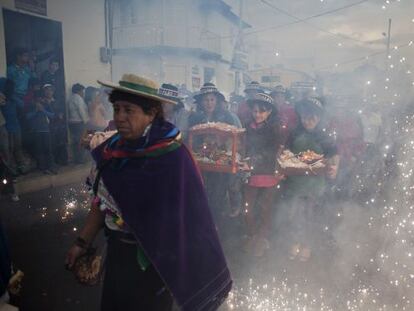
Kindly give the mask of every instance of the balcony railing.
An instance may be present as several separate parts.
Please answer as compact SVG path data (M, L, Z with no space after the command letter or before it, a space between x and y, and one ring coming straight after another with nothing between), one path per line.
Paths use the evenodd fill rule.
M141 47L164 46L168 46L186 48L196 48L205 50L213 53L222 54L221 40L220 36L204 29L197 27L193 27L187 28L183 25L173 25L163 26L159 24L135 24L137 25L121 26L114 29L113 38L114 48L128 48Z

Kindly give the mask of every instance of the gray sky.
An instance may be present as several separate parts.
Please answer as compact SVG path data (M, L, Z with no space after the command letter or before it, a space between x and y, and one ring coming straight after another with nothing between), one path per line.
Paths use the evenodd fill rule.
M386 50L386 38L381 34L387 32L389 18L392 18L392 34L391 46L405 44L414 39L414 0L368 0L354 6L289 26L279 27L297 21L294 17L302 19L357 3L362 0L244 0L244 19L253 26L244 32L248 33L255 32L246 36L246 43L260 53L257 62L269 65L282 64L300 69L311 70L346 70L364 63L359 60L346 65L341 63ZM403 48L393 52L394 57L393 61L397 61L404 56L407 63L414 67L414 45L408 48ZM369 58L371 62L385 64L385 54ZM239 10L239 0L225 0L231 6L236 14Z

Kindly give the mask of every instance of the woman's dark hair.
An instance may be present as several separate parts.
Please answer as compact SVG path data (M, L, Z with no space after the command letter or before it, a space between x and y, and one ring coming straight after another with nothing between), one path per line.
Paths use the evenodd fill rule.
M268 118L267 121L267 123L276 125L277 126L279 125L279 121L278 112L275 106L271 104L262 102L263 101L249 101L248 104L251 110L256 104L261 112L267 111L271 111L271 113Z
M263 111L268 111L272 110L272 114L274 112L276 112L276 107L269 103L265 103L261 101L254 100L252 101L248 101L248 106L249 104L250 109L254 109L253 108L256 104L260 110L260 111L265 112Z
M162 103L160 101L151 99L136 95L125 92L115 90L110 93L109 97L109 101L114 104L117 101L126 101L134 104L140 106L144 113L148 115L154 114L156 119L164 119L164 115L162 107Z
M204 97L209 94L213 94L216 98L216 103L215 112L219 112L225 110L224 104L225 100L224 96L219 93L207 93L200 97L200 98L195 100L196 106L197 111L201 111L204 112L204 108L203 101Z
M268 111L272 111L265 122L272 136L276 138L277 144L280 144L281 127L280 120L278 114L278 112L275 106L271 104L265 103L261 101L249 101L248 105L252 110L255 105L259 106L258 107L261 112ZM250 117L253 119L253 116Z

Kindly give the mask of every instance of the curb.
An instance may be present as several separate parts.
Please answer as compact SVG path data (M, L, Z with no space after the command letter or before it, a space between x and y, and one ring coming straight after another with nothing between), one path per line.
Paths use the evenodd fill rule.
M90 169L90 164L82 164L84 165L70 166L62 168L60 173L56 175L40 175L37 173L30 174L18 179L15 186L16 190L19 195L62 186L79 182L80 183L84 183Z

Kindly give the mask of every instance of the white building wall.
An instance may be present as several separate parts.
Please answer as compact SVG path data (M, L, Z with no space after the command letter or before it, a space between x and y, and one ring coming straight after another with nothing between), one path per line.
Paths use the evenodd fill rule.
M78 82L87 85L96 85L96 79L110 80L110 64L105 64L100 62L99 48L105 45L105 33L104 0L49 0L47 3L47 18L58 21L62 23L62 32L65 76L67 89L69 90L72 84ZM3 16L1 11L0 18L0 75L6 75L6 59ZM14 0L2 0L0 8L6 8L15 11ZM30 14L24 11L20 11L21 13Z
M207 67L215 69L215 75L212 82L216 84L222 91L228 95L234 90L234 72L228 69L230 65L212 60L200 60L199 58L185 55L174 55L163 57L156 55L151 55L143 56L132 52L113 56L113 73L114 81L118 81L124 73L132 73L152 79L160 83L170 83L178 85L185 84L190 91L198 91L199 87L193 88L193 78L200 79L200 87L204 82L204 69ZM193 70L194 67L198 67L198 72Z
M185 0L156 0L148 1L126 0L119 0L115 8L114 23L114 49L121 49L121 54L114 55L113 62L114 80L118 80L122 73L131 72L156 80L160 83L165 82L177 84L186 84L189 90L199 90L193 87L193 78L200 79L200 84L204 84L204 71L206 67L213 68L215 73L213 82L228 93L234 90L234 72L230 70L230 62L232 58L235 38L238 30L238 25L236 25L214 10L207 12L200 12L199 1ZM134 55L133 48L155 47L158 46L183 48L183 54L169 54L165 53L142 56ZM188 55L184 48L200 49L220 55L226 62L202 59L196 56ZM198 71L194 72L194 67L198 67ZM127 54L124 49L130 49Z

